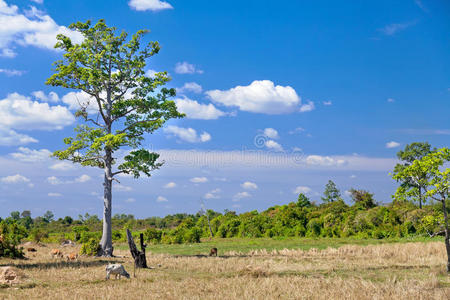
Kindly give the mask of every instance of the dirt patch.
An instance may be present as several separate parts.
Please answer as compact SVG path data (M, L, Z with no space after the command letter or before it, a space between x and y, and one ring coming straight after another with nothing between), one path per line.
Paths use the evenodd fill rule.
M18 284L22 282L25 278L25 277L22 272L17 269L13 267L7 266L3 267L0 267L0 284Z

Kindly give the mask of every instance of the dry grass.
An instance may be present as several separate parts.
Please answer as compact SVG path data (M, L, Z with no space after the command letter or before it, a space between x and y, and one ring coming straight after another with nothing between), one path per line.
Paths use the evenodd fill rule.
M450 278L445 271L445 248L442 242L358 246L344 246L337 249L331 248L324 250L282 250L274 251L256 250L246 254L235 252L230 252L218 257L155 255L148 255L148 264L157 268L150 270L139 270L136 278L105 281L105 273L106 259L81 257L78 261L69 262L50 258L49 252L55 246L39 247L37 254L29 254L30 259L25 261L0 259L0 265L14 265L25 273L28 279L21 284L12 286L1 286L0 291L0 298L15 299L43 298L50 299L228 299L450 299ZM133 270L130 254L120 249L116 254L129 256L125 258L116 258L111 261L123 263L126 269L132 274ZM74 248L64 248L64 254L73 252Z

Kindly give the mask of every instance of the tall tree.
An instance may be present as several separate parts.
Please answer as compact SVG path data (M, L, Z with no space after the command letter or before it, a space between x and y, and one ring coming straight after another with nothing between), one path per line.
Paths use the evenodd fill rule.
M141 40L148 30L140 30L127 41L128 34L123 31L116 36L116 27L107 27L103 19L92 26L90 21L73 23L69 28L80 32L85 39L79 44L74 44L68 36L58 35L55 47L64 51L63 59L56 62L55 73L47 80L46 84L79 90L91 98L88 102L80 102L80 108L75 114L86 124L75 127L76 136L64 139L67 149L53 152L54 156L62 160L67 160L86 166L98 167L104 170L104 194L103 233L101 241L99 255L113 256L111 217L113 180L117 181L116 176L121 173L132 174L136 179L142 174L150 176L151 171L159 168L163 163L158 162L159 154L147 150L142 147L145 133L151 133L162 127L165 122L172 118L180 118L185 116L178 112L175 103L168 98L175 96L175 90L163 87L170 79L164 71L150 77L145 75L145 68L148 59L159 52L161 46L156 42L150 42L141 48ZM123 159L114 156L115 151L125 147L130 151ZM114 171L113 166L120 160L120 163Z
M325 187L324 193L322 198L320 199L326 203L333 202L341 199L341 195L339 190L336 185L332 180L329 180Z
M417 186L422 186L424 190L423 196L425 201L428 198L441 202L442 206L444 221L445 243L447 255L447 271L450 272L450 234L448 224L448 216L447 205L450 195L450 168L447 167L450 162L450 148L443 148L424 156L420 159L415 160L409 165L401 169L400 171L393 175L393 178L397 180L410 180ZM415 186L411 185L406 187L400 186L396 192L396 197L410 197L411 195L415 195Z
M366 209L372 208L376 206L377 206L376 202L373 197L373 194L365 190L359 190L351 188L349 191L353 200L357 206Z
M402 161L402 163L397 164L394 169L394 174L398 173L406 167L412 164L415 160L420 159L434 151L431 146L428 142L415 142L405 146L405 149L398 152L397 155L398 159ZM419 207L422 208L423 199L424 187L420 185L410 178L405 178L400 181L402 187L410 190L411 197L419 202ZM423 172L422 177L428 176L427 174Z

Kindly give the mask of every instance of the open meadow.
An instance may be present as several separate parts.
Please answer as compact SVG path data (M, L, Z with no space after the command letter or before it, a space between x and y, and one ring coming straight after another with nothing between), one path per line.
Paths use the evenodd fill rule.
M290 240L286 243L290 249L282 249L281 244L287 242L273 240L271 245L268 239L247 241L254 242L254 250L242 249L240 240L230 240L216 243L219 249L219 257L208 257L207 247L213 242L182 246L190 250L168 245L163 246L172 254L164 254L160 248L153 252L151 245L147 254L148 265L155 269L138 270L134 278L132 258L124 246L117 247L115 253L118 257L114 259L81 257L76 261L68 262L64 259L51 258L49 253L56 245L46 245L34 246L38 252L27 254L28 260L0 259L0 265L17 267L22 282L11 285L3 284L0 289L0 298L11 299L43 298L48 299L231 299L405 299L450 299L450 279L445 270L446 257L444 244L440 241L373 244L373 240L366 241L367 245L341 244L337 238L333 248L320 249L327 240ZM105 280L105 267L108 262L122 263L131 275L131 280L126 278ZM65 255L80 249L76 247L59 247ZM300 249L292 249L294 242L305 245ZM260 243L267 243L267 251Z

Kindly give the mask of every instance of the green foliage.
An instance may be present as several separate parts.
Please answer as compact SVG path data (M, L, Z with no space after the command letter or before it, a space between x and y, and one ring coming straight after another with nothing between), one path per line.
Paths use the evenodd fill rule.
M33 241L37 243L41 242L44 238L45 239L49 237L48 231L47 233L45 230L38 228L33 228L30 233L30 235Z
M325 187L324 193L322 198L321 198L323 202L327 203L340 200L341 199L341 195L339 190L338 190L336 185L333 181L329 180Z
M311 203L308 197L302 193L300 193L298 197L297 204L298 207L310 207L311 205Z
M99 239L93 238L91 238L82 244L80 251L80 254L83 255L91 256L95 256L98 254L100 246L99 243Z
M0 257L19 258L23 258L24 256L22 249L17 247L22 239L26 236L26 229L15 221L8 223L5 221L0 221Z
M368 191L362 190L351 189L350 191L352 199L356 205L362 209L368 209L372 208L376 206L375 200L373 198L373 194L369 193Z

